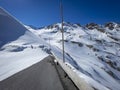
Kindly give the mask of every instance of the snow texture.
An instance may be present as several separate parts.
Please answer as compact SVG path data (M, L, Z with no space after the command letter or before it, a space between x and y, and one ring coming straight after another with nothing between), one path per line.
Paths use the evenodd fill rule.
M64 38L65 44L65 63L66 63L72 67L75 68L76 73L78 73L78 75L86 80L94 89L103 90L119 90L120 88L120 36L120 29L119 24L115 23L110 23L106 24L109 26L99 26L101 25L94 26L90 24L89 23L89 28L85 27L87 26L83 27L77 24L73 24L65 22L64 23L64 30L65 40ZM49 45L52 51L58 58L62 60L62 42L61 35L62 35L60 30L61 26L61 23L56 23L58 24L50 25L41 29L35 30L31 28L31 30L29 27L29 30L38 36L44 39Z
M79 76L79 77L84 79L88 84L96 90L119 90L120 88L120 25L112 22L105 25L89 24L84 27L79 25L80 24L75 24L64 22L64 30L65 40L64 38L65 44L65 64L69 65ZM22 70L38 62L44 58L49 54L54 53L58 58L62 60L62 50L61 27L61 23L59 23L51 25L41 28L33 28L29 26L25 26L22 24L12 16L5 11L4 9L0 8L0 81L1 81Z
M5 79L22 70L29 67L30 66L40 61L44 58L48 56L44 49L45 46L43 45L45 44L47 45L44 41L37 36L35 35L27 29L17 20L5 11L4 9L0 8L0 81L4 80Z

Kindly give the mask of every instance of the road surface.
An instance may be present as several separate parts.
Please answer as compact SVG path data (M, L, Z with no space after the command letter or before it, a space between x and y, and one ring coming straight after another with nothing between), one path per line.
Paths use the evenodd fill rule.
M43 60L36 64L35 64L28 68L8 78L0 82L0 90L77 90L73 83L72 82L67 76L61 68L55 64L53 58L50 56L47 57Z

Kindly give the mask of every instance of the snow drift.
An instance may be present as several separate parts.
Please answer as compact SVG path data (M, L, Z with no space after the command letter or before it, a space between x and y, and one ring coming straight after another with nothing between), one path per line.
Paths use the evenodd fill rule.
M27 29L25 28L23 24L22 24L17 20L5 11L4 9L0 8L0 81L4 80L5 79L22 70L29 67L30 66L40 61L44 58L48 56L44 49L45 47L45 42L37 36L35 35Z
M8 13L4 10L5 9L0 8L0 44L3 45L7 43L10 43L12 41L18 40L20 41L21 39L22 43L23 44L25 44L30 43L28 44L35 42L33 43L37 43L39 42L43 43L41 39L40 41L40 38L39 38L32 33L24 27L24 25L22 24Z

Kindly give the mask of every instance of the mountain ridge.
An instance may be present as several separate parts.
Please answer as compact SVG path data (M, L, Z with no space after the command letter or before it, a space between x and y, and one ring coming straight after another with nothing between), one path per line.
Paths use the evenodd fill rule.
M91 24L89 24L85 27L79 26L74 24L64 23L64 27L63 25L64 31L64 36L65 54L69 56L68 57L72 58L73 62L74 61L76 62L74 63L70 61L66 58L66 62L68 62L73 66L81 68L79 69L81 70L77 72L82 72L84 77L84 78L91 86L97 88L95 89L101 90L101 86L98 85L108 88L104 90L110 90L108 89L115 90L119 90L120 86L120 36L120 29L119 24L113 22L111 23L107 23L103 26L101 25L99 26L93 23ZM62 50L62 35L60 29L61 31L61 23L56 23L58 24L54 24L51 26L47 26L41 29L35 30L31 30L31 31L41 38L43 38L46 42L52 46L56 47Z
M65 56L65 64L69 66L76 73L77 73L79 77L84 79L92 88L100 90L119 90L120 88L120 36L120 29L119 24L112 22L114 23L108 23L105 25L100 25L100 26L94 23L88 24L84 27L79 24L75 24L64 22L64 34ZM0 44L4 43L5 45L1 48L0 46L0 55L1 63L0 67L2 67L0 74L0 80L2 80L10 76L24 68L33 64L39 61L39 59L44 57L51 53L57 54L55 55L58 56L61 61L62 59L62 44L61 23L59 23L47 26L43 28L38 28L37 30L34 28L29 27L31 26L25 26L16 20L8 14L4 12L4 11L0 9L0 25L1 29L0 38ZM12 71L10 70L16 70L11 73L7 71ZM23 64L24 61L27 64ZM21 66L19 68L17 64ZM9 63L12 62L12 64Z
M89 29L93 29L97 27L99 28L103 28L107 27L111 29L113 28L111 27L117 26L115 27L120 27L120 23L116 22L107 22L103 24L99 24L92 22L88 23L84 25L79 24L81 23L77 23L65 22L64 20L63 25L64 26L68 26L79 27L88 28ZM32 25L24 25L26 26L30 26L32 29L38 30L43 28L50 29L57 27L56 28L59 26L59 28L62 26L58 25L62 23L56 23L54 24L47 25L43 27L36 27ZM32 28L32 27L33 27L34 28ZM90 28L90 27L91 27L92 28Z

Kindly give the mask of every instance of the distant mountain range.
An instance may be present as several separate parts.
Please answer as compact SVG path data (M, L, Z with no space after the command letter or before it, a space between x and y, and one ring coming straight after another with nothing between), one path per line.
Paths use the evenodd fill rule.
M106 23L102 25L94 23L89 23L83 26L78 23L73 24L73 23L68 22L64 22L64 26L71 26L69 27L73 26L71 27L77 27L75 28L80 27L86 28L91 30L95 29L106 28L110 28L108 29L112 30L116 28L120 28L120 24L119 23L111 22ZM26 25L24 26L29 26L31 28L35 30L38 30L44 28L49 29L56 28L60 29L61 27L60 28L58 24L53 24L43 27L39 27L39 28L32 25Z
M65 45L65 51L67 55L68 55L76 62L80 69L80 73L81 71L85 76L84 75L84 79L90 83L90 85L97 89L94 90L119 90L120 86L120 24L113 22L106 23L105 25L100 25L93 23L86 24L85 26L81 26L80 24L74 24L66 22L65 21L63 25L65 38L64 37ZM61 29L61 23L56 23L58 24L55 24L44 27L41 29L36 30L28 28L28 29L36 35L43 39L52 46L55 46L61 49L62 49ZM86 79L85 77L86 75L87 77ZM71 64L74 66L72 63Z

